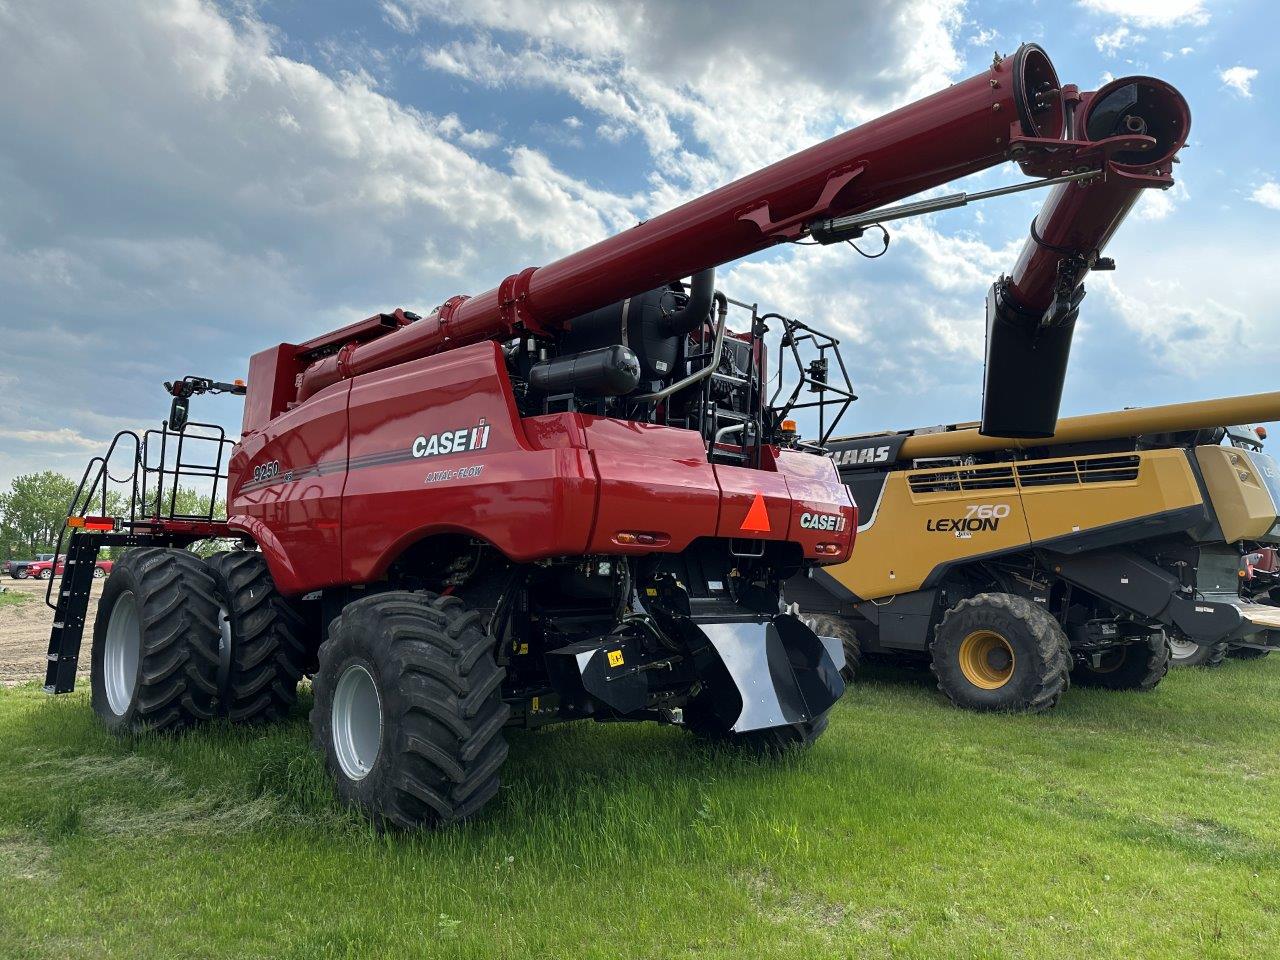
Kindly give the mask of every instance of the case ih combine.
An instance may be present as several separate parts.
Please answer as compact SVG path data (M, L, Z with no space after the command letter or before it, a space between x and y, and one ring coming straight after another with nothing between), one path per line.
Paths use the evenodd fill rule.
M801 323L733 301L715 288L714 267L784 242L842 243L879 221L1035 186L1053 186L1031 250L991 296L984 432L1021 437L1052 434L1084 275L1107 264L1098 251L1143 189L1169 187L1172 158L1186 137L1190 118L1181 96L1159 81L1130 77L1088 95L1060 83L1045 52L1031 44L967 81L790 157L553 264L514 273L483 295L451 298L424 319L397 309L300 344L280 344L253 356L245 388L190 378L175 384L171 420L143 436L124 434L87 471L72 512L67 576L57 598L47 689L71 690L79 658L88 573L101 544L133 546L106 583L94 630L91 670L93 708L111 730L171 729L225 715L238 722L273 718L291 706L302 674L314 674L313 732L341 794L378 822L406 826L456 821L493 798L506 751L502 728L584 718L675 722L701 735L768 748L814 741L841 692L842 649L782 610L782 583L803 569L847 560L857 524L855 507L821 445L854 396L831 377L838 344ZM868 212L1009 159L1037 180L1000 190ZM186 422L189 396L221 390L246 393L242 437L232 445L217 428ZM227 518L193 517L174 513L176 484L196 475L213 484L226 472ZM131 458L129 516L101 517L116 456ZM790 397L767 363L766 332L800 365ZM243 547L204 561L181 547L208 536L237 538ZM791 414L816 406L820 428L813 444L798 440ZM726 329L730 307L747 314L740 333ZM192 466L195 444L215 451Z
M1171 659L1186 663L1219 663L1230 647L1249 658L1280 645L1280 609L1257 601L1269 594L1273 544L1280 543L1280 470L1253 430L1224 424L1280 418L1280 392L1062 419L1054 437L1014 442L979 435L975 423L832 440L831 453L855 499L864 505L859 550L850 562L797 577L786 593L818 631L846 640L847 677L860 652L929 661L940 688L955 704L973 709L1042 710L1054 706L1071 681L1115 689L1150 690L1164 677Z

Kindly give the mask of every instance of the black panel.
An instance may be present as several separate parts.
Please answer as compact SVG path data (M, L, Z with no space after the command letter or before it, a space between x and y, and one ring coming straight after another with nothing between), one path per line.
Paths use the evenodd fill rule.
M1019 311L1006 300L1002 283L996 283L987 299L986 357L982 417L980 432L983 436L1018 438L1048 438L1055 432L1077 311L1073 309L1058 322L1042 328L1039 317Z

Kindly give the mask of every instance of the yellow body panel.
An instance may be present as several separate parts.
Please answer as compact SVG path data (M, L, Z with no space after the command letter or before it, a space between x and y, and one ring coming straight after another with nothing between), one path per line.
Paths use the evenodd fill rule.
M1137 480L1101 481L1059 486L1030 487L1023 483L1021 491L1031 539L1037 542L1200 504L1203 499L1184 449L1170 448L1145 451L1121 457L1088 457L1033 461L1019 465L1019 473L1023 475L1029 465L1060 463L1138 460Z
M936 567L955 561L1017 550L1053 538L1068 536L1200 504L1203 500L1185 450L1165 449L1148 451L892 472L887 476L878 504L858 504L863 518L851 560L824 570L861 599L879 599L920 589Z
M912 492L908 479L914 475L935 474L939 471L903 471L890 474L870 526L860 527L850 561L823 569L864 600L917 590L936 565L992 551L1020 549L1028 544L1029 538L1017 490L994 490L981 493L962 492ZM971 524L979 529L957 531L936 529L941 521L966 520L970 508L1008 506L1008 516L990 518L994 523ZM872 505L860 505L860 509L870 510Z
M1195 454L1226 541L1230 543L1248 539L1257 539L1266 535L1276 521L1275 507L1254 462L1246 451L1238 448L1206 445L1195 448Z

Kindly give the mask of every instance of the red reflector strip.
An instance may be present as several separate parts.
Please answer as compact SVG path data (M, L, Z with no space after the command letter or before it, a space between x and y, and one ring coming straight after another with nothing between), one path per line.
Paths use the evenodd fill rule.
M88 516L80 517L68 517L66 524L69 528L83 529L89 531L104 531L109 532L116 529L116 522L114 518Z

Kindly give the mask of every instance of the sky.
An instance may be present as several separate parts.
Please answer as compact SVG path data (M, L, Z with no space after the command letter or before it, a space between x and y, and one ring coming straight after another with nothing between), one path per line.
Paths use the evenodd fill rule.
M0 0L0 490L15 475L49 467L76 476L117 430L156 425L168 409L161 382L193 374L224 380L245 375L250 354L400 306L424 314L453 294L482 292L522 267L548 262L796 151L973 74L1026 40L1044 45L1063 80L1086 90L1131 73L1170 80L1189 100L1194 120L1173 190L1146 195L1107 249L1119 269L1089 278L1063 400L1062 415L1273 390L1280 351L1280 274L1273 245L1280 222L1280 71L1270 57L1280 13L1265 0L815 0L807 3L584 0ZM1043 196L1033 192L900 223L887 256L866 261L846 247L778 247L721 269L717 282L730 296L803 319L840 337L860 398L845 424L849 433L975 419L980 411L985 291L1013 263ZM239 430L239 400L212 396L195 400L192 413ZM945 188L975 190L1022 179L1007 164Z

